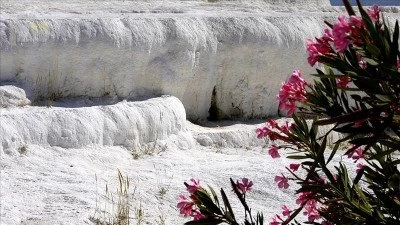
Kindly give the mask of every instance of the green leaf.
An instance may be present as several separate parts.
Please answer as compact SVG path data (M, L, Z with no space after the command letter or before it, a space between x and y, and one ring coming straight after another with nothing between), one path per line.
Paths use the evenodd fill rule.
M240 201L247 212L250 212L250 209L247 204L241 193L239 191L235 183L232 178L230 178L232 189L233 187L233 190L237 196Z
M194 193L194 194L197 199L201 202L208 211L218 215L222 215L222 213L219 207L216 205L214 203L208 194L203 190L199 190Z
M286 156L286 158L291 159L299 160L304 159L308 159L311 157L304 155L288 155L290 156Z
M223 220L215 218L204 218L206 219L202 219L197 221L190 221L185 223L185 225L216 225L221 223L224 222Z
M359 184L358 183L362 177L362 176L364 172L365 168L364 168L360 169L360 170L357 174L353 181L353 185Z
M368 118L369 114L369 111L365 110L361 110L363 111L358 111L338 116L331 118L317 120L315 123L317 125L327 125L337 123L341 123L352 122Z
M216 194L216 193L212 187L208 185L209 191L210 189L211 194L214 199L215 203L219 206L218 207L220 206L218 198Z
M349 1L347 0L343 0L343 3L346 9L346 10L350 16L353 15L355 15L355 13Z
M256 224L257 225L263 225L264 223L264 217L262 213L257 213Z
M339 147L341 142L337 142L332 150L332 151L328 159L326 164L330 164L329 163L333 158L337 151Z
M371 55L376 56L382 55L381 54L381 52L378 47L375 47L377 46L370 44L368 44L366 45L366 49ZM368 61L372 61L371 65L378 65L378 63L374 60L366 57L362 58L368 63L370 62Z
M399 151L398 145L399 143L393 145L397 147L397 149L395 148L381 152L374 154L373 155L369 157L369 161L370 160L378 159L387 155L389 155L397 151Z
M220 190L223 201L226 208L228 209L229 215L228 215L232 220L236 221L234 214L234 213L227 197L223 189L221 187L221 190Z
M365 57L362 59L367 62L369 64L373 66L375 66L379 65L379 63L373 59Z

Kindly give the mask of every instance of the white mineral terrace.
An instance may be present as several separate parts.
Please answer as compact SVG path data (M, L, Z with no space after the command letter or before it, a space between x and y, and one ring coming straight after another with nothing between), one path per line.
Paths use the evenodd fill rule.
M272 1L268 4L261 1L244 2L238 1L209 2L203 1L81 1L76 0L60 1L2 0L1 8L0 33L1 62L0 67L0 82L15 82L24 88L31 100L52 96L63 97L90 97L115 96L120 100L125 99L132 100L166 94L175 96L183 102L189 118L194 120L207 118L213 95L221 117L230 118L245 118L269 116L277 114L276 94L282 81L287 78L294 69L303 69L306 73L312 71L306 62L304 46L305 39L319 35L324 26L323 22L324 18L334 19L339 9L330 8L328 0L292 1ZM284 2L296 2L291 4Z
M283 204L294 207L294 184L287 190L279 190L273 180L276 175L286 172L284 167L293 162L283 157L273 160L267 153L268 142L256 138L255 130L264 120L245 120L277 116L276 95L281 84L295 69L301 69L305 75L313 72L306 59L305 40L319 35L325 27L323 20L334 21L344 10L340 7L331 7L328 0L278 0L230 1L92 0L0 0L0 225L18 225L91 224L90 216L107 222L115 215L116 207L106 197L106 189L115 196L118 185L117 169L130 179L129 199L131 224L156 224L179 225L190 219L180 216L176 206L178 193L185 192L183 182L193 177L202 179L200 184L224 187L230 197L229 177L236 179L247 177L254 181L254 189L247 197L252 208L265 214L266 220L280 211ZM385 15L391 24L400 17L400 7L385 7ZM225 119L239 119L240 121L205 122L210 113L214 116ZM232 199L237 214L242 215L239 203ZM208 126L192 124L188 119ZM350 162L349 169L355 169ZM338 158L333 161L347 160Z

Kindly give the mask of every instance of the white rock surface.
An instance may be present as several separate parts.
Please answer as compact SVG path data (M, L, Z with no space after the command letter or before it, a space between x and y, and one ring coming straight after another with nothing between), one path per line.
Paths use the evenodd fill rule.
M179 216L176 206L178 194L186 192L183 183L193 177L200 179L202 185L210 185L217 189L221 187L225 189L239 218L243 211L229 188L229 178L237 179L247 177L255 182L254 188L246 197L254 212L259 211L263 212L267 221L274 215L281 212L281 205L288 205L292 210L295 206L294 184L287 190L279 190L274 181L274 176L286 172L285 167L294 162L283 157L286 151L281 150L282 158L272 159L267 152L267 148L250 144L247 148L241 147L250 142L255 136L248 138L250 127L254 130L259 124L248 125L244 124L227 125L222 123L220 127L199 127L188 122L185 135L172 135L163 142L163 150L155 154L151 151L149 155L132 156L132 149L121 146L103 146L99 145L74 148L67 148L45 145L36 145L28 142L16 152L12 154L0 151L1 162L0 187L0 220L2 225L17 225L92 224L88 219L93 216L105 222L116 214L117 206L106 199L107 194L112 193L116 203L118 184L117 170L121 171L124 176L128 176L130 181L129 198L131 224L137 224L139 219L137 214L138 208L143 210L142 224L161 224L161 217L166 225L182 224L190 219ZM212 144L204 148L198 144L188 145L190 137L199 141L201 135L210 139ZM344 158L336 157L334 162L343 161L349 164L349 170L355 170L354 165ZM95 126L83 117L81 127ZM124 108L132 105L122 102L120 106L104 106L111 109L117 107ZM92 108L93 121L99 115ZM146 108L145 104L137 102L136 106ZM44 108L55 114L56 109ZM168 104L174 99L164 99ZM31 120L30 126L36 124L35 120ZM159 98L146 103L155 103ZM226 141L226 145L220 145L221 141ZM173 109L177 105L169 104ZM228 147L236 145L241 148ZM125 124L119 123L122 129ZM149 113L144 109L142 113ZM147 134L146 130L139 130ZM53 124L56 128L59 124Z
M19 107L26 106L31 104L31 102L26 96L24 89L11 85L2 85L4 86L0 86L0 108L15 107Z
M219 121L217 122L209 122L205 123L201 126L190 123L189 124L188 128L191 132L195 140L202 146L208 147L225 148L253 148L259 146L265 146L268 144L265 140L257 138L256 133L256 129L264 124L264 121L252 121L251 123L248 121Z
M318 36L325 27L323 19L334 20L342 9L329 6L329 0L287 1L289 0L243 1L127 1L117 0L105 1L51 0L3 0L0 22L0 82L11 81L20 83L32 89L31 99L53 95L60 96L85 96L98 97L109 95L130 99L168 94L178 97L184 103L189 118L194 120L207 118L214 88L216 103L222 118L256 118L277 115L275 96L282 82L296 69L302 69L306 75L314 71L307 65L304 44L306 39ZM399 18L399 14L392 10L387 13L390 18Z
M0 119L1 123L0 130L0 151L9 154L16 154L18 150L29 144L45 146L57 146L65 148L80 148L88 146L123 146L140 154L141 149L147 148L144 144L153 143L160 146L166 139L171 138L179 139L179 148L190 148L193 144L193 140L188 134L186 129L186 117L185 110L181 102L176 97L165 97L153 99L141 102L122 102L114 105L73 108L50 108L34 107L22 109L5 109L0 112Z
M222 117L233 118L261 117L276 114L275 96L281 83L294 69L303 68L308 72L312 72L307 65L304 47L304 40L318 35L323 28L323 18L334 16L336 12L316 13L323 6L330 9L328 0L293 1L294 3L285 3L286 8L276 6L277 1L233 1L225 1L209 3L205 1L75 1L38 1L15 0L2 2L0 25L0 81L16 81L32 89L31 99L53 95L62 96L88 96L97 97L109 95L132 99L167 94L176 96L184 103L189 119L204 119L208 116L213 90L215 86L217 103Z
M276 114L275 96L282 81L296 68L308 68L303 46L304 39L318 35L323 27L322 18L333 19L342 8L330 8L328 0L295 0L223 1L209 2L205 1L41 0L1 0L0 25L0 83L17 82L31 90L28 97L32 99L51 96L66 97L100 97L107 95L116 99L149 97L154 95L171 94L179 98L167 97L138 102L121 102L114 105L87 106L71 104L67 107L48 107L1 108L0 116L0 225L16 225L91 224L89 217L94 216L102 218L104 214L94 213L99 209L114 214L116 205L105 204L106 185L113 194L118 187L117 169L130 178L131 225L138 223L137 209L144 209L143 224L161 224L162 217L167 225L181 224L189 219L179 216L176 207L177 197L184 189L183 182L193 177L200 178L202 183L225 188L230 196L228 178L248 177L256 183L252 192L247 198L254 211L264 211L266 220L280 211L282 203L294 207L294 186L287 190L278 190L273 180L291 161L283 158L272 160L261 146L267 144L256 138L254 132L257 125L238 124L218 127L201 127L186 121L185 105L189 119L202 119L207 118L214 87L216 91L215 100L223 117L257 117ZM399 18L397 7L388 12L390 18ZM334 158L336 162L346 159ZM235 208L239 215L242 210Z

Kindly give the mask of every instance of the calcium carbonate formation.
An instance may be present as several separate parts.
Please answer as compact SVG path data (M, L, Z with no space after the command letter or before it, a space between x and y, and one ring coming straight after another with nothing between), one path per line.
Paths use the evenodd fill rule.
M276 115L277 111L275 96L282 81L296 68L312 72L307 64L304 43L305 39L317 36L324 27L323 19L336 16L336 11L330 8L328 0L289 1L285 0L255 1L82 1L75 0L63 1L30 1L24 0L10 1L4 0L2 4L0 24L0 47L1 51L0 74L0 82L14 82L27 87L28 97L33 101L51 96L64 97L91 97L116 96L120 99L134 100L139 98L157 96L168 94L178 97L183 103L190 119L205 119L210 116L210 107L214 107L213 116L220 118L254 118Z
M11 155L17 153L17 151L27 145L56 146L64 148L79 148L89 146L101 145L112 146L124 146L130 150L135 151L150 143L158 144L156 142L162 143L168 139L179 138L182 147L186 147L190 146L192 141L190 136L187 132L186 123L186 116L184 108L182 104L177 98L165 96L140 102L122 102L112 105L72 108L66 108L56 107L52 108L34 107L15 109L3 109L0 115L1 124L0 129L0 152L4 152Z

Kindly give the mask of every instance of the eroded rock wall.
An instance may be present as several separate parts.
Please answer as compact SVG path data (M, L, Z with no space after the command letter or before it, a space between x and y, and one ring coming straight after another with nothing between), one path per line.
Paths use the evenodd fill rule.
M274 115L276 111L275 95L281 82L296 68L307 68L303 42L305 38L317 35L322 28L321 19L311 18L302 18L260 17L256 18L210 17L199 18L191 17L175 18L127 18L82 20L66 19L26 20L11 19L1 21L2 25L1 80L24 84L32 100L51 96L64 97L74 97L79 96L100 97L106 95L113 95L123 99L134 99L168 94L176 96L183 102L190 119L206 119L212 98L212 92L215 87L218 107L222 117L237 117L244 118Z

